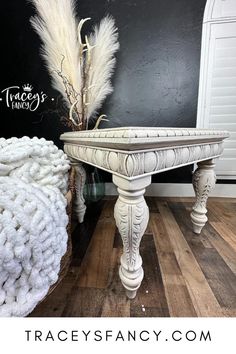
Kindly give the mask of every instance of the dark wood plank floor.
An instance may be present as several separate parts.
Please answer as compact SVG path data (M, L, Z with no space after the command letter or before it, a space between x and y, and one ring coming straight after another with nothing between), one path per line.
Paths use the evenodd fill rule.
M118 275L119 259L122 252L122 244L113 216L114 199L109 199L89 207L84 224L76 226L73 235L73 260L68 274L51 295L36 308L30 316L93 317L157 317L203 317L207 316L236 317L236 199L214 198L208 200L208 213L209 221L200 236L193 234L189 215L193 202L192 198L146 198L150 209L150 220L145 234L142 241L140 250L143 260L145 276L136 298L132 300L127 299Z

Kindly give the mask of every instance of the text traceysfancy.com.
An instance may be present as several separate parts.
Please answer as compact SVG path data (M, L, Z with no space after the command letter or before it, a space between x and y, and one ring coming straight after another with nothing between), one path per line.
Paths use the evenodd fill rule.
M108 342L125 342L138 341L142 342L151 341L173 341L177 342L182 341L189 341L187 342L200 341L209 342L212 340L210 331L208 330L203 331L189 330L185 331L178 329L172 331L168 333L161 330L130 330L126 331L122 330L69 330L71 331L63 330L55 331L29 330L25 330L25 338L27 342L62 342L66 341L73 342L99 342L103 341Z

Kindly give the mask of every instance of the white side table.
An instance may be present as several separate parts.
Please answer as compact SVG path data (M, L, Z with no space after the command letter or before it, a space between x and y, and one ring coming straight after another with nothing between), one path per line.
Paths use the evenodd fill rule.
M76 168L77 176L76 184L77 200L77 213L79 222L83 221L86 208L84 204L83 191L85 180L85 173L82 161L112 173L114 183L118 188L119 196L115 206L114 213L116 223L123 241L123 251L119 273L123 285L129 298L134 298L143 278L142 260L139 251L140 242L148 223L149 211L144 198L145 188L151 184L151 175L197 162L199 166L193 175L193 185L196 195L196 201L192 210L191 217L194 232L199 234L207 219L206 203L210 191L214 188L216 179L214 171L214 164L213 159L219 157L223 151L223 140L229 136L228 132L224 131L189 128L159 128L126 127L118 128L64 133L61 137L65 144L64 149Z

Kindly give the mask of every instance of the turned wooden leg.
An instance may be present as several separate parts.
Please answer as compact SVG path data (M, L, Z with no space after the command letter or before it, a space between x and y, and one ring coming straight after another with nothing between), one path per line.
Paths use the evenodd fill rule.
M212 159L205 161L198 163L198 167L195 171L193 175L193 186L195 191L196 197L196 201L193 207L191 215L191 219L193 224L193 231L199 235L201 231L208 219L206 215L207 212L206 205L209 193L214 188L216 180L214 169L215 164Z
M140 242L148 224L149 212L147 205L143 196L146 188L151 182L151 177L149 176L137 180L129 181L117 176L113 175L113 183L118 186L118 190L119 196L115 206L114 212L115 220L123 242L123 253L121 257L121 263L119 271L119 275L122 283L126 290L127 296L132 300L136 295L136 290L140 287L144 274L142 266L142 260L139 251Z
M84 220L84 216L86 211L85 200L83 194L84 187L86 179L86 172L81 162L75 161L72 162L72 163L75 169L76 174L75 177L75 189L76 193L75 204L75 212L77 216L79 224L80 222L81 224Z

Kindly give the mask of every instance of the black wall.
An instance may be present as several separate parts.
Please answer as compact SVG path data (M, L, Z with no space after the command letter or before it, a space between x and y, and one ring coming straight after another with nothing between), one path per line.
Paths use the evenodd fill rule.
M117 67L113 81L114 85L114 93L107 100L102 109L101 113L106 113L111 121L101 124L101 127L134 126L160 126L195 127L199 71L202 17L206 0L79 0L78 13L80 17L92 17L93 21L84 29L89 29L92 24L98 22L105 14L110 13L115 19L119 30L120 50L117 56ZM1 38L1 51L0 90L12 85L21 85L29 82L37 92L44 91L50 97L57 97L58 93L51 88L49 76L39 55L39 49L40 41L29 25L29 18L34 12L29 2L25 0L6 0L1 2L0 8ZM19 137L25 135L43 137L54 140L60 147L59 134L68 129L60 121L62 114L55 101L48 100L34 113L24 110L10 110L2 101L0 105L1 115L0 136L6 137L15 136ZM186 167L185 172L181 169L163 174L155 178L159 181L175 181L182 182L189 181L191 174L191 167Z

